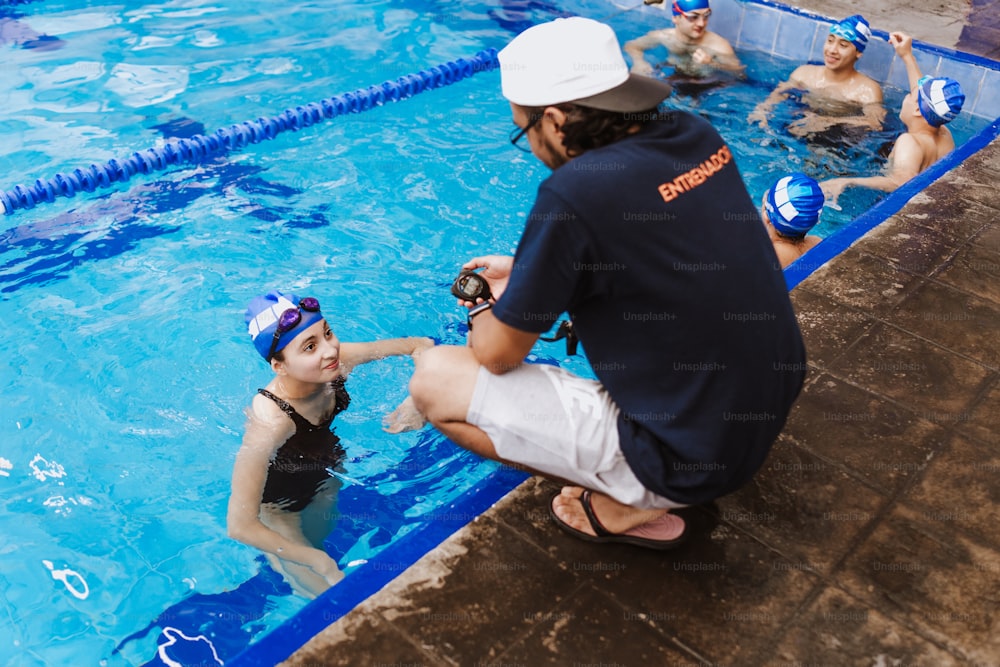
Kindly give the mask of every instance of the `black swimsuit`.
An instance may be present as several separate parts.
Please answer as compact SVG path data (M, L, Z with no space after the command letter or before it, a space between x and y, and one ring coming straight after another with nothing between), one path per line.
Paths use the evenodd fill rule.
M302 416L287 402L264 389L258 389L259 393L271 399L291 418L295 425L295 432L279 449L270 464L261 503L278 503L284 511L299 512L309 504L322 484L331 477L328 468L336 468L343 461L345 454L338 437L330 429L333 419L349 405L350 398L345 386L345 378L341 377L331 383L334 389L336 403L333 413L318 425L312 424Z

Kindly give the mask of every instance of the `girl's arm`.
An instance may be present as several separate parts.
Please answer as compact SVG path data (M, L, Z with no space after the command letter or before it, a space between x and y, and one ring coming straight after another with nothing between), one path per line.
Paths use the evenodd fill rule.
M349 343L345 342L341 344L341 361L344 375L348 374L356 366L376 360L392 356L410 355L415 357L423 350L433 346L434 340L424 337L405 337L358 343Z
M261 502L271 460L278 449L294 433L294 425L283 413L260 417L254 408L258 407L266 415L266 407L257 401L268 400L256 395L242 444L237 454L234 466L227 515L227 528L229 536L243 543L274 555L282 560L294 562L310 568L333 584L340 578L338 564L324 551L305 544L290 541L266 526L260 520Z
M408 337L382 340L364 343L341 343L342 372L345 376L357 365L390 356L412 355L415 359L423 350L434 346L434 340L424 337ZM397 433L419 429L426 423L424 416L415 408L411 397L407 396L397 408L383 419L383 429L390 433Z

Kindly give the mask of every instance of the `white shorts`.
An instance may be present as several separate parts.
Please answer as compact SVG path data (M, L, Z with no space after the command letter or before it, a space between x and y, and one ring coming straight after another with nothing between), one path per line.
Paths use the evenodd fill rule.
M523 364L516 369L500 376L480 368L466 420L481 429L489 436L497 453L502 459L607 495L628 506L643 509L666 509L684 506L649 490L636 478L620 449L617 426L619 409L599 382L578 377L558 367L540 364Z

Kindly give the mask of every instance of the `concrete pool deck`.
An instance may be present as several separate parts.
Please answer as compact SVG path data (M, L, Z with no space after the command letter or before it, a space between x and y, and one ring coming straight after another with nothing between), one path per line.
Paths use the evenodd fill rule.
M668 553L580 542L564 534L548 519L547 502L559 486L533 477L294 654L287 665L476 665L480 666L589 665L1000 665L1000 530L993 521L1000 496L1000 193L1000 141L996 141L911 199L906 206L791 291L810 357L807 384L765 467L750 485L712 506L687 510L694 536L684 547ZM875 28L908 30L921 40L994 58L1000 57L1000 2L942 5L931 0L883 1L876 10L841 0L804 0L798 7L831 17L864 12Z

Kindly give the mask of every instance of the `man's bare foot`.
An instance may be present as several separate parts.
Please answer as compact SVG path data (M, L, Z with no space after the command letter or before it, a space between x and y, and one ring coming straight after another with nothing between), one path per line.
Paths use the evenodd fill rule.
M563 530L584 541L603 543L619 543L659 550L673 549L683 543L688 536L685 521L679 516L664 510L640 510L623 505L607 496L578 487L567 486L551 499L549 509L552 520ZM598 518L598 511L595 506L601 507L602 517Z
M668 511L659 509L643 510L624 505L603 494L592 492L590 498L593 511L601 525L610 533L622 533L663 516ZM564 486L559 495L552 500L552 509L558 518L571 527L586 534L597 536L579 499L584 490L582 487Z

